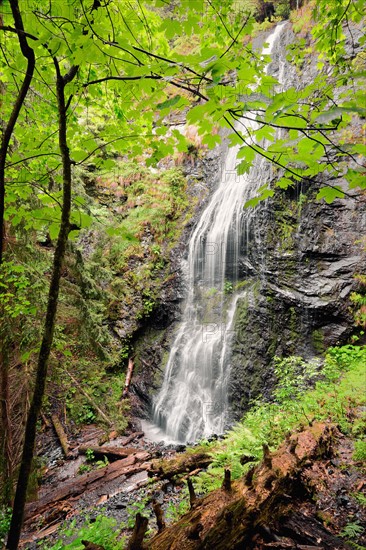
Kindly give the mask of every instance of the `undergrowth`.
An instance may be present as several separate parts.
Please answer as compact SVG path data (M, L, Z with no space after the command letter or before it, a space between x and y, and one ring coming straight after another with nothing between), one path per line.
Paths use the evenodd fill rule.
M90 541L97 545L102 545L105 550L123 550L125 547L125 538L120 536L121 531L125 526L120 524L114 519L100 514L96 518L90 519L86 519L82 527L76 528L76 520L74 520L60 532L60 536L58 541L54 545L50 546L46 543L41 543L40 548L43 550L84 550L85 546L81 543L84 540Z
M307 361L299 357L276 358L275 372L278 380L272 402L256 401L240 422L227 435L223 441L211 443L203 441L198 445L187 450L187 453L210 452L214 460L208 469L192 479L197 494L205 494L221 486L224 468L230 468L234 479L239 478L262 459L264 442L274 451L282 442L288 433L317 421L329 420L337 424L343 432L354 438L355 442L354 460L365 460L365 447L363 438L366 431L366 414L364 410L366 399L364 392L365 384L366 346L347 345L329 349L322 365L317 361ZM85 539L101 545L107 550L122 550L125 546L120 534L122 530L132 527L136 510L143 513L145 503L141 502L130 510L130 519L128 524L117 525L116 520L100 515L93 521L89 520L81 527L77 528L75 521L64 530L59 540L52 548L44 545L43 550L82 550L81 540ZM176 521L189 510L188 489L184 488L180 503L175 502L168 506L166 517L167 521ZM359 526L349 525L341 535L350 538L351 527L355 532ZM353 498L360 500L365 498L362 493L356 493Z
M240 423L231 430L222 442L210 444L213 461L207 471L194 478L196 492L203 494L221 486L224 468L231 469L233 479L239 478L262 459L262 446L265 442L273 451L281 444L287 433L316 421L329 420L339 425L342 432L355 437L355 459L365 459L365 449L362 437L366 431L366 413L361 411L356 419L354 411L366 405L365 389L366 377L366 347L347 345L342 347L329 349L322 367L317 362L304 360L298 357L291 357L283 359L277 358L275 371L278 379L272 402L255 401Z

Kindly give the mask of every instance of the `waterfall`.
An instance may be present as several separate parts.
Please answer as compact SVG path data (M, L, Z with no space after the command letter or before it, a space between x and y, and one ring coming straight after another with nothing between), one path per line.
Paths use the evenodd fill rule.
M230 349L237 301L246 292L238 290L239 253L245 249L252 210L242 208L247 199L254 195L261 182L259 176L262 159L256 159L257 167L248 174L238 176L235 168L239 146L230 148L227 152L221 176L221 181L204 211L190 239L187 263L188 294L185 301L182 319L170 351L162 386L153 404L153 422L163 430L166 439L185 442L224 431L228 410L228 392ZM284 24L280 23L266 39L267 46L262 50L262 54L270 54Z

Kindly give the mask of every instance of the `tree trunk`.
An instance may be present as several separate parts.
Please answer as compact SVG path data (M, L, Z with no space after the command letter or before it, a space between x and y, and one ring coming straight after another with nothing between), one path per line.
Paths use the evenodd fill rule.
M18 93L9 119L3 130L0 148L0 267L3 261L3 257L5 237L4 215L5 211L5 166L10 142L18 117L31 83L33 76L35 65L35 57L33 49L29 47L26 37L22 32L18 32L18 39L23 56L27 59L27 67L22 85ZM2 345L3 351L0 357L1 379L0 392L2 428L1 439L1 444L4 478L4 487L8 487L11 482L12 472L12 455L11 432L9 404L9 380L8 365L5 336L2 334L3 338ZM16 29L20 31L24 30L22 19L17 0L9 0ZM3 312L1 311L1 317L4 318ZM9 494L4 496L8 498Z
M46 384L48 364L53 338L61 275L70 226L71 196L71 166L70 155L67 140L67 123L65 95L65 87L76 75L77 67L72 67L65 77L61 75L58 61L54 57L54 62L56 73L56 85L58 112L59 145L62 158L63 182L63 197L60 229L55 250L53 264L43 336L39 354L34 392L28 415L25 431L23 450L10 527L7 544L8 550L16 550L19 542L23 519L29 478L31 471L36 433L36 425L41 408Z

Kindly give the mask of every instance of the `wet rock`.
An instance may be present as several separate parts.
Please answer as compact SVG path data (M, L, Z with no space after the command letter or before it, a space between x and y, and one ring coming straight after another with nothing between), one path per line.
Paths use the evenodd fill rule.
M274 196L258 206L251 214L239 259L241 276L242 298L238 302L230 363L230 376L229 393L232 412L232 421L240 418L249 405L250 401L261 394L269 398L275 381L273 373L273 356L301 355L307 359L318 356L328 347L346 342L353 329L353 320L350 310L350 294L355 288L354 274L364 270L366 256L358 237L366 232L365 197L351 191L344 199L337 199L331 204L316 201L317 192L327 182L325 178L317 183L302 182L294 188L283 191L277 189ZM312 82L316 69L312 59L302 71L301 78L303 83ZM296 76L290 67L286 67L286 85L297 85ZM291 40L291 31L288 27L287 34L283 33L278 48L284 48ZM262 165L261 178L271 178L269 167Z

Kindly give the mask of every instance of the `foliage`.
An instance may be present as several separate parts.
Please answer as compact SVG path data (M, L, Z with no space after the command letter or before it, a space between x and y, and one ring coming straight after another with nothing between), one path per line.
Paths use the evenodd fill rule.
M195 478L195 486L198 492L205 492L221 486L224 468L230 468L234 479L240 477L262 458L262 446L264 442L273 449L279 446L288 432L296 429L299 425L308 424L316 420L331 420L338 424L345 433L353 434L353 417L349 413L350 407L366 406L363 379L366 359L366 347L346 345L338 348L329 348L321 372L316 362L308 362L299 357L277 358L276 367L279 384L275 390L273 402L256 401L240 422L228 433L223 442L211 444L213 461L208 470Z
M30 281L25 275L25 266L17 265L11 262L3 262L0 267L0 305L4 312L11 317L17 317L20 315L33 315L36 311L36 307L29 300Z
M357 521L353 522L351 522L346 525L340 534L343 538L352 539L359 537L365 530L365 528Z
M286 358L274 357L274 371L277 378L276 387L274 391L274 398L279 403L287 402L293 399L298 400L302 393L311 386L316 378L319 377L320 364L319 360L315 359L311 361L306 361L297 356L291 356Z
M356 326L359 326L366 330L366 275L358 274L355 277L359 284L359 290L351 293L350 299L354 307L354 317Z
M353 455L353 459L357 461L364 462L366 462L366 439L361 439L363 440L356 440L355 443L355 450Z
M5 507L1 507L0 510L0 543L3 544L8 531L10 525L11 515L11 508Z
M139 500L138 500L134 502L130 505L127 508L128 517L127 526L131 529L134 527L136 519L136 515L137 513L141 513L142 515L146 514L146 507L148 503L148 498L146 497Z
M93 400L98 403L107 416L112 418L118 431L122 434L127 425L128 419L126 414L129 409L129 404L127 399L121 399L124 387L125 379L125 375L118 373L106 373L105 368L101 368L100 363L80 359L75 372L79 380L88 380L88 393ZM63 381L64 397L66 401L66 406L71 420L78 424L88 424L98 421L103 422L98 413L85 395L81 393L70 378L64 374L64 370L65 364L60 367L59 379ZM74 358L78 355L74 351L72 355L67 362L73 364Z
M357 493L352 493L351 495L361 506L366 507L366 496L364 493L360 492L355 492Z
M179 520L181 516L188 512L190 508L189 502L188 495L185 495L178 503L170 501L168 504L165 514L167 521L173 523Z
M276 8L275 10L276 16L281 17L279 18L285 19L289 18L291 12L290 5L290 1L288 0L281 0L276 4Z
M312 32L315 51L321 52L321 63L329 62L334 70L334 78L320 72L313 82L302 90L293 90L297 100L288 92L277 91L275 79L262 72L267 61L252 55L251 47L243 51L240 39L233 41L232 37L250 35L254 22L242 13L256 13L257 2L217 1L173 4L167 12L157 0L143 6L137 3L127 7L116 0L110 5L97 6L91 18L80 2L52 6L48 12L48 3L31 0L26 7L26 30L33 38L29 40L36 54L38 70L43 77L34 81L32 93L26 99L27 111L21 111L14 139L21 147L8 152L8 181L22 182L7 188L7 220L15 228L21 227L49 234L52 240L57 234L60 218L60 158L54 128L56 108L50 88L53 83L52 57L57 52L63 68L78 66L77 78L70 86L71 99L68 125L75 176L79 169L92 166L105 173L116 167L116 159L125 154L153 165L173 152L188 152L189 141L178 129L169 130L168 122L171 115L187 112L188 123L196 126L204 144L211 148L222 139L211 131L219 125L231 129L230 143L242 143L240 172L248 170L257 151L285 170L280 186L285 187L304 177L310 179L326 169L329 173L328 181L335 180L335 186L326 188L319 196L329 201L343 193L336 187L337 179L345 167L344 156L354 155L356 162L352 168L345 168L350 187L364 186L357 156L363 154L362 144L348 144L339 152L333 138L334 131L347 127L352 113L362 114L361 90L357 84L358 74L346 60L342 22L360 22L361 1L333 3L328 10L326 0L317 3L315 14L317 21ZM10 94L17 89L24 62L18 52L17 36L7 31L7 54L1 65L1 79ZM233 131L233 123L242 115L247 119L260 119L257 143L264 137L269 145L266 151L251 143L244 131ZM73 222L79 229L89 227L92 220L85 198L75 189L73 200ZM355 82L354 99L342 93L335 98L334 89L342 83L338 77L342 73L342 78ZM278 140L274 131L276 127L291 128L287 139ZM196 43L194 54L182 53L182 37L187 44ZM280 0L276 10L288 10L288 2ZM5 9L3 25L12 24L11 18ZM13 56L21 70L16 72L9 60ZM329 163L330 152L335 152L336 162ZM6 103L4 117L8 116L11 106ZM229 77L235 69L237 81ZM197 105L192 101L194 97L201 99Z
M224 286L224 293L227 294L232 294L234 289L233 284L231 281L225 281Z
M125 541L120 536L121 526L119 526L116 520L99 514L95 519L87 519L81 528L76 528L76 523L75 519L70 525L63 530L57 543L50 547L46 545L42 545L42 550L83 550L84 546L81 541L87 540L97 545L102 545L107 550L123 550L125 547Z

